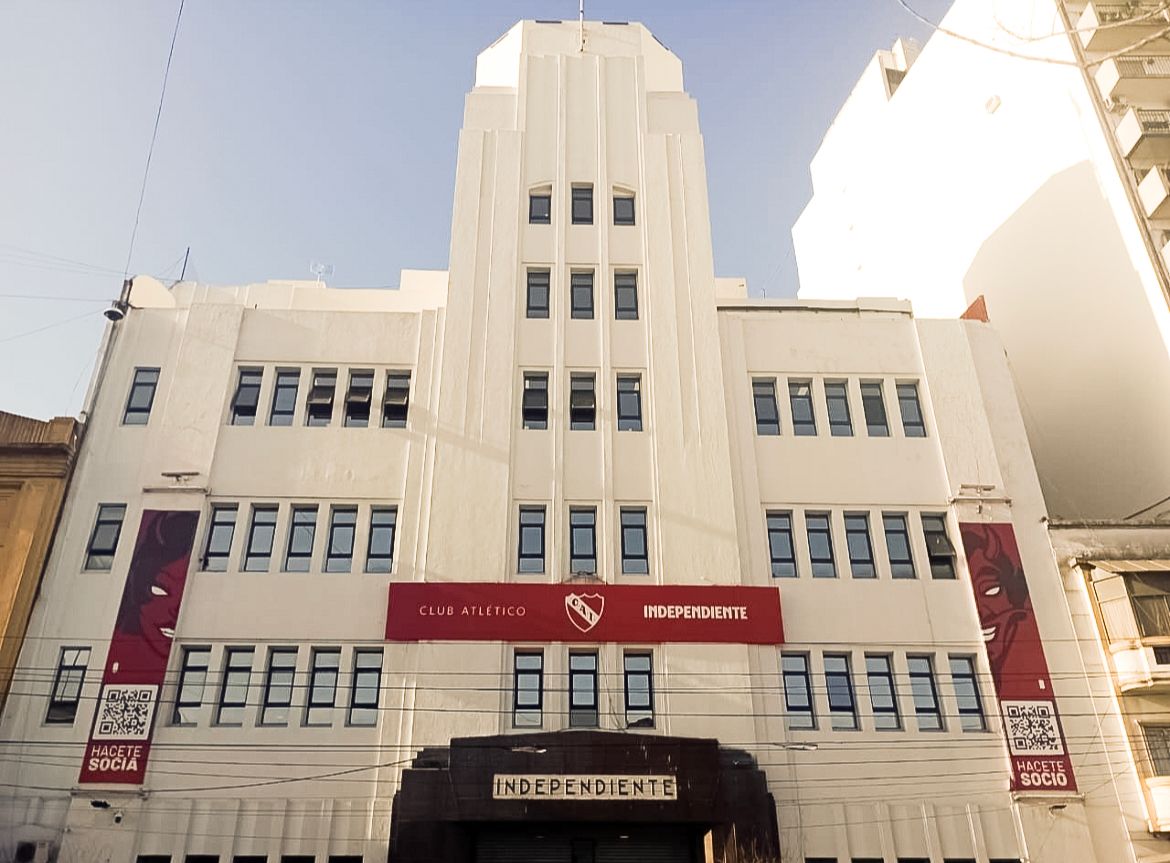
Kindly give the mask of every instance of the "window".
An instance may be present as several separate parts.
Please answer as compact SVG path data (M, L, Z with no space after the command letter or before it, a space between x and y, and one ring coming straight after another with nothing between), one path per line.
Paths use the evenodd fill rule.
M875 728L879 730L897 730L901 725L891 659L889 655L875 655L867 654L865 658L868 689L873 713Z
M654 727L652 668L652 654L643 652L626 652L623 657L624 667L624 683L626 727Z
M833 552L830 518L829 513L807 513L806 518L806 529L808 540L813 577L835 578L836 574Z
M333 507L331 517L325 565L325 572L350 572L354 549L357 515L357 507Z
M252 515L243 567L244 571L268 572L273 549L278 510L276 506L254 505L252 509Z
M591 374L575 374L570 376L570 430L595 430L596 408L595 377Z
M392 570L396 525L397 507L372 507L371 518L365 569L367 573L387 573Z
M546 269L528 269L527 274L526 301L526 318L546 319L549 317L550 299L550 271Z
M853 431L849 407L847 382L826 382L824 386L825 390L826 402L831 436L853 436Z
M1154 572L1134 573L1126 578L1131 603L1139 634L1143 638L1170 637L1170 574Z
M642 431L642 410L640 384L640 375L618 375L617 380L617 430Z
M918 388L916 382L906 384L897 384L896 388L904 434L908 437L926 437L926 432L918 394Z
M519 528L518 573L543 573L545 569L545 506L521 506L519 512Z
M1150 761L1151 771L1154 776L1170 776L1170 725L1142 725L1143 732Z
M125 504L100 504L95 523L88 545L84 569L92 571L107 571L111 569L126 511Z
M352 726L376 726L378 721L380 684L383 658L383 650L379 649L355 649L354 653L348 722Z
M124 413L123 420L123 425L146 425L150 416L160 372L159 368L136 368Z
M851 574L855 578L876 578L877 575L871 538L868 515L864 513L846 513L844 519Z
M263 373L263 369L240 369L237 387L232 400L230 422L233 425L251 426L255 424Z
M90 647L63 647L60 652L58 664L50 696L45 722L52 724L65 724L72 725L75 720L90 654Z
M868 437L889 437L888 421L884 401L883 386L880 382L861 382L862 403Z
M301 371L297 370L277 370L269 421L269 426L292 426L296 405Z
M307 400L307 408L306 425L316 427L329 425L332 417L337 377L337 372L333 370L315 370L312 375L312 383Z
M236 504L216 504L212 506L204 552L201 564L202 571L222 572L227 570L237 516L238 508Z
M933 662L931 656L908 656L908 660L910 687L919 729L926 731L943 729L943 725L933 670Z
M288 723L294 687L297 652L297 648L271 648L269 656L260 722L263 725L284 725Z
M310 571L315 539L315 530L317 521L318 507L314 506L293 506L284 567L285 572L306 572Z
M230 647L225 650L224 666L216 723L222 725L240 725L243 721L247 700L254 649L250 647Z
M790 729L810 729L815 727L810 675L807 654L782 654L782 673L787 724Z
M592 270L582 272L572 272L570 276L570 295L571 318L578 319L594 319L594 274Z
M635 200L633 195L629 194L625 194L615 193L613 200L613 217L614 225L625 226L630 226L635 225Z
M890 513L883 513L883 523L888 557L893 578L916 578L911 548L906 514Z
M960 726L965 731L983 731L987 729L976 676L974 658L970 656L959 656L951 655L949 659L950 669L957 702Z
M598 654L594 652L570 652L569 657L569 727L596 727L599 723L598 700Z
M620 512L622 568L623 574L648 574L648 557L647 514L645 508L622 508Z
M757 435L770 436L780 435L781 431L774 379L755 379L752 383L753 397Z
M592 508L572 508L570 512L570 573L593 573L597 572L595 542L596 510Z
M616 272L614 276L615 304L615 320L638 320L638 309L637 276L636 272Z
M588 224L593 224L593 185L580 184L571 186L571 221L573 225Z
M845 654L825 654L824 659L824 669L828 701L830 722L833 729L840 730L850 730L858 727L854 694L851 676L849 655Z
M539 651L518 651L514 653L514 676L513 727L540 727L542 723L543 695L543 653Z
M932 577L938 579L952 579L956 577L955 564L955 550L947 535L945 514L923 514L921 518L930 569Z
M305 725L331 725L336 699L336 692L340 662L340 650L335 648L313 649L311 672L305 718Z
M551 191L542 190L529 193L529 224L551 224Z
M766 517L772 577L797 577L792 527L792 517L790 512L768 512Z
M384 393L382 423L382 428L405 428L408 417L411 375L409 371L388 371L386 378L386 387Z
M525 373L523 380L522 415L522 427L526 429L547 429L548 419L548 373Z
M204 691L208 675L211 650L207 647L187 647L183 649L181 666L172 717L172 724L181 725L195 724L203 703Z
M345 398L345 404L344 427L368 427L370 418L374 375L373 370L355 370L350 372L348 389Z
M790 404L793 416L793 425L795 434L799 436L815 436L817 432L813 406L811 381L789 381L789 388Z

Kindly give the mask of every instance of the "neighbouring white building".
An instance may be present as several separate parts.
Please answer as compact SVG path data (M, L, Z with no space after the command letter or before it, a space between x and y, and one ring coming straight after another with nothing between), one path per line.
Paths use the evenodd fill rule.
M678 60L640 24L521 22L480 55L460 137L449 273L404 272L399 291L350 291L282 281L232 288L134 278L111 322L75 475L0 728L0 859L96 863L373 863L377 861L714 861L1066 863L1167 859L1101 656L1080 649L1091 609L1082 586L1054 561L1041 492L1001 342L984 321L916 319L905 301L750 301L743 281L714 277L702 139Z

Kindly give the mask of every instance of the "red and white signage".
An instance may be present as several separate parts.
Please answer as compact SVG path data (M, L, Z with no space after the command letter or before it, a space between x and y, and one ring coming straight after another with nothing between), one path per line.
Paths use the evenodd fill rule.
M779 589L770 587L609 585L596 583L546 584L428 582L390 584L386 639L392 641L455 640L494 641L633 642L652 643L664 642L778 644L783 642Z

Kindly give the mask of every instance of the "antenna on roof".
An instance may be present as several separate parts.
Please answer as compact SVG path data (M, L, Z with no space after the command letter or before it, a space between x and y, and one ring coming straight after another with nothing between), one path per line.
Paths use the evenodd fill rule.
M584 0L579 0L579 17L580 39L580 50L583 54L585 47L584 20Z
M310 262L309 269L310 273L316 276L317 284L320 285L323 277L332 275L334 271L334 265L327 263Z

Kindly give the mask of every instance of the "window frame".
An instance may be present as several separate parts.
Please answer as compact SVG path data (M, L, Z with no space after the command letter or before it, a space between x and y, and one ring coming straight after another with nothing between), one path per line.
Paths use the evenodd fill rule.
M928 563L932 579L941 580L953 580L957 578L957 551L950 538L947 528L947 513L923 512L920 516L920 521L926 546Z
M570 193L570 221L572 225L594 225L594 188L592 183L572 183Z
M295 423L301 373L300 368L276 368L268 422L269 427L292 427ZM291 406L286 410L280 406L282 394L291 394Z
M860 381L863 414L868 437L890 437L889 419L884 399L884 383L879 380Z
M521 428L525 430L547 430L549 425L549 372L533 371L525 371L522 375ZM538 413L541 417L537 418Z
M310 385L306 400L305 427L327 427L331 425L335 408L338 380L338 369L315 369L310 371Z
M916 579L917 575L913 551L913 541L911 537L909 514L901 512L882 512L883 534L891 576L895 579ZM900 556L895 558L894 545L891 541L891 536L897 537L905 546L905 557ZM901 531L891 529L891 523L894 519L900 523Z
M952 687L955 696L960 729L965 732L983 732L989 729L978 682L978 667L976 656L972 654L948 654L948 666L952 681ZM956 663L965 663L965 670L956 671ZM974 702L974 706L964 706L964 700ZM970 691L964 691L968 686Z
M759 377L753 377L751 382L752 388L752 397L756 432L756 436L781 436L782 430L775 378Z
M372 399L376 374L373 369L349 369L348 379L342 414L342 428L369 428L373 403Z
M546 569L547 539L547 510L544 504L522 504L518 507L517 574L543 574ZM525 552L525 535L528 530L536 531L539 541L539 555ZM525 516L539 516L539 520L525 523ZM531 562L526 567L526 561Z
M833 539L832 513L828 511L814 511L804 513L806 535L808 546L812 578L838 578L836 566ZM824 536L827 545L828 557L818 556L813 544L814 533L818 536ZM818 523L818 527L813 527L814 520ZM823 529L819 524L823 518Z
M648 508L644 506L620 506L619 511L621 573L627 575L649 575L649 539ZM638 555L630 550L627 540L627 531L640 531L641 535L642 553ZM631 521L627 525L627 515ZM636 521L640 518L640 524Z
M911 382L897 382L895 388L904 437L926 438L927 434L924 414L917 381ZM916 413L917 419L912 415Z
M246 717L248 696L251 688L251 678L255 655L255 646L227 646L223 653L221 679L216 707L214 724L218 726L237 727L242 726ZM229 687L241 687L243 691L240 699L227 700ZM235 660L247 657L247 665L235 664ZM230 718L224 716L227 710L239 711ZM232 675L243 676L242 684L238 679L234 679Z
M131 382L124 408L121 425L126 426L143 426L148 425L161 375L161 367L136 367L132 375ZM147 393L145 406L134 403L140 392Z
M319 516L319 506L315 504L294 504L290 508L284 555L281 571L287 573L307 573L312 570L313 556L316 549L315 542ZM305 528L309 529L307 549L299 548L294 551L294 544L298 544L298 529L303 533Z
M330 506L329 522L322 571L328 573L351 573L356 549L357 529L359 518L359 508L355 505L342 504ZM350 531L347 553L335 554L334 549L338 534L346 529ZM347 524L338 520L343 516L352 516L352 522Z
M640 650L633 649L623 651L623 670L624 716L626 728L655 728L653 669L653 652L649 650ZM645 679L645 704L634 704L631 700L631 681L635 679ZM631 668L631 660L645 660L646 668ZM640 686L634 692L639 695L643 692Z
M850 405L848 380L827 380L823 383L830 434L833 437L854 437L854 430ZM839 411L843 409L843 416L834 417L834 408Z
M1142 734L1148 760L1150 775L1157 777L1170 776L1170 723L1152 723L1141 723ZM1159 743L1164 751L1160 754L1155 751L1154 742ZM1161 736L1161 740L1155 741L1151 731Z
M596 275L593 269L571 269L570 274L570 318L577 320L594 320L596 311L595 292Z
M370 524L367 540L366 556L363 570L367 573L375 573L384 574L393 572L397 527L398 506L394 505L387 506L371 506L370 511ZM384 555L381 551L375 552L374 548L376 531L389 530L389 550ZM377 523L378 517L389 514L389 523ZM385 568L382 567L382 561L385 561Z
M375 727L379 724L381 681L385 660L383 647L358 647L354 649L351 661L351 673L350 692L346 723L349 727ZM373 688L373 701L359 699L359 693ZM374 675L374 686L360 684L363 675ZM376 665L362 666L361 661L363 657L377 657ZM366 722L365 714L355 717L356 711L370 711L370 720Z
M526 311L525 315L527 319L546 319L550 318L551 302L551 269L546 267L527 267L526 272L526 282L525 291ZM543 303L533 300L543 290Z
M643 431L642 378L641 374L619 373L616 377L616 425L617 431L630 431L639 432ZM626 410L632 406L634 411Z
M269 648L264 677L264 685L260 707L259 725L275 727L288 725L292 715L293 700L296 687L297 664L299 651L297 646L274 646ZM273 697L274 685L288 691L281 700ZM287 684L274 683L274 677L277 673L289 675ZM279 657L292 660L291 665L283 664L278 667L275 660Z
M273 554L276 548L275 540L279 523L279 504L253 503L250 508L250 516L247 535L243 552L242 572L268 572L271 566ZM257 552L257 530L271 527L271 537L267 540L268 552ZM257 517L262 514L266 516L271 514L271 523L257 523ZM253 565L253 560L263 561L263 565Z
M790 652L786 651L781 653L781 681L784 694L784 711L786 727L790 730L816 730L817 721L810 666L810 654L806 652ZM806 706L793 705L794 690L790 685L790 677L800 682ZM788 668L788 661L801 664L799 668Z
M832 730L859 730L856 692L852 678L852 670L851 653L825 652L822 657L822 670L825 680L828 709L829 723ZM846 707L835 706L835 693L838 697L843 694L847 701ZM830 663L841 662L843 669L834 667L830 671Z
M789 510L766 510L765 521L772 578L795 578L799 576L797 561L793 512ZM777 535L787 540L788 548L788 557L782 554L783 549L778 549L775 542Z
M638 271L621 269L613 271L615 320L639 320L638 281Z
M264 367L242 366L237 369L237 384L229 408L229 424L235 426L254 426L257 420L264 375Z
M319 727L329 727L333 725L334 712L337 706L337 692L341 669L341 647L312 647L311 652L308 686L302 724L306 726ZM328 701L318 698L319 691L329 693ZM327 718L323 719L314 711L328 711ZM328 678L332 673L332 681L324 684L319 678ZM326 660L335 659L335 664L323 664L322 659Z
M203 552L200 558L200 572L226 572L229 568L239 511L239 503L211 503L209 511L203 546ZM212 547L225 528L227 536L226 543L226 550L213 552ZM230 514L230 519L221 521L219 516ZM215 566L211 565L214 560Z
M381 428L406 428L409 420L410 410L410 400L413 376L411 370L396 368L386 370L382 404Z
M932 732L942 732L946 730L935 674L933 654L907 654L908 677L910 688L910 692L919 731ZM920 698L930 697L930 703L927 707L920 706ZM915 670L915 662L925 663L925 670ZM917 684L924 684L926 691L919 689ZM930 721L924 726L924 717L928 717Z
M612 197L612 213L614 226L636 226L636 195L632 192L614 190ZM619 202L624 204L628 202L629 208L628 214L619 212Z
M902 722L898 699L896 680L893 668L893 655L885 653L866 653L864 657L867 687L875 731L896 731L902 729ZM888 697L889 704L879 705L874 684L875 680L881 681L887 689L882 698ZM876 669L870 665L874 662L881 662L882 668Z
M570 372L569 391L569 431L595 431L597 427L597 378L593 372ZM588 413L588 420L584 418Z
M512 728L539 728L543 726L544 695L544 650L537 648L515 648L513 652L512 711ZM536 687L521 686L521 678L535 675ZM520 700L522 693L535 692L535 703ZM536 659L535 667L521 668L521 659Z
M552 199L552 190L548 188L529 190L529 199L528 218L529 224L551 225ZM543 201L544 209L543 217L539 212L537 201Z
M197 717L189 719L182 714L184 710L189 709L196 713L202 710L207 686L210 676L211 649L210 645L183 645L174 702L172 706L170 724L176 726L195 726L199 722ZM202 678L198 684L198 698L186 697L186 690L189 684L194 688L195 684L189 682L188 675L202 673ZM193 660L197 654L201 654L201 664Z
M569 556L569 568L570 574L584 573L589 574L596 574L598 570L597 549L597 506L570 506L569 511L569 540L568 544ZM577 530L587 531L591 555L577 555L578 549ZM574 521L579 517L583 518L588 517L588 523Z
M600 668L600 656L598 650L581 650L575 649L568 652L568 699L569 727L599 728L601 715L599 686ZM582 678L592 685L586 690L582 690L582 695L588 694L592 699L592 704L579 704L577 681ZM592 661L592 669L585 667L575 667L574 660Z
M110 572L113 566L129 506L124 503L99 503L93 527L86 545L83 571L94 572ZM112 537L108 545L96 546L100 529L113 526ZM117 518L108 514L117 511Z
M70 726L75 724L92 650L90 646L74 645L62 645L59 651L58 662L50 692L43 724Z
M812 379L788 379L788 385L790 410L792 414L793 431L795 436L817 436L818 432L817 427L813 383ZM803 418L804 409L807 409L807 418Z
M860 511L848 511L843 514L847 552L851 577L855 579L876 579L878 575L877 566L868 512ZM860 536L864 543L864 558L855 556L854 540ZM856 526L858 522L862 523L860 529Z

